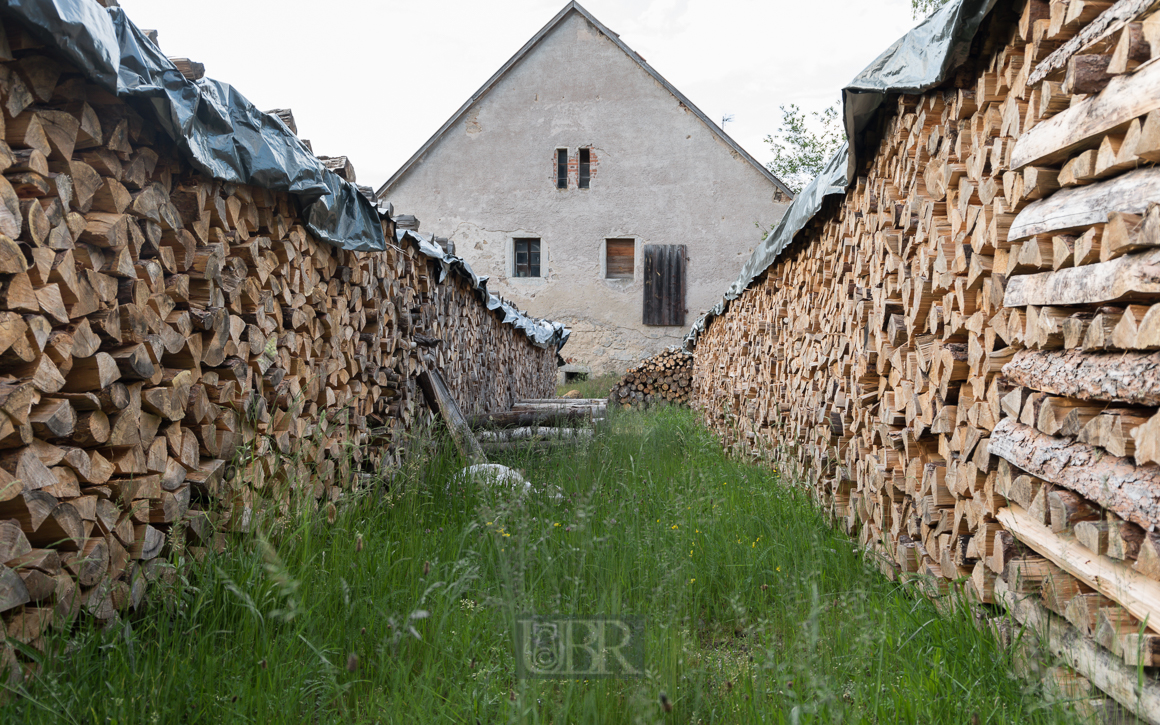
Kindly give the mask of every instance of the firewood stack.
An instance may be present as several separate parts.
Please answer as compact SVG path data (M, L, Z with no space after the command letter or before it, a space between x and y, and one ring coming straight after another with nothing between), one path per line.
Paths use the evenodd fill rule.
M520 398L546 398L554 393L556 346L541 347L486 306L467 278L454 270L441 285L439 263L422 254L410 234L397 239L393 221L384 219L385 253L355 253L322 244L307 232L297 204L286 194L216 181L197 175L154 121L54 59L17 25L7 23L11 52L0 66L0 411L0 610L8 637L38 648L46 628L65 626L80 609L103 619L140 604L148 581L164 572L167 555L222 549L226 532L247 530L258 514L287 515L293 507L332 503L370 474L398 464L407 431L433 419L415 380L424 369L438 368L464 412L475 415L507 410ZM0 679L32 666L0 643Z
M1160 704L1154 669L1138 689L1135 666L1160 667L1160 290L1155 271L1160 250L1160 104L1160 15L1151 1L1033 0L994 10L973 42L972 57L940 87L923 94L890 97L867 136L856 179L844 199L833 196L776 262L717 318L695 344L694 398L708 422L734 451L778 463L784 476L809 481L821 502L878 556L891 576L925 576L933 594L964 578L977 602L1004 605L1029 624L1068 623L1082 636L1053 635L1052 647L1106 693L1155 719Z
M675 347L646 359L629 369L612 389L609 398L613 404L619 404L624 408L644 408L657 403L665 402L687 406L691 390L693 369L693 356Z

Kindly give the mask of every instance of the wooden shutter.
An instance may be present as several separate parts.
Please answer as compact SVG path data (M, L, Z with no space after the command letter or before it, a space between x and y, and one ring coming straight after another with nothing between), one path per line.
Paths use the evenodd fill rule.
M686 263L686 245L645 245L644 250L644 289L643 324L659 326L685 326L686 287L685 271Z
M606 244L606 279L633 279L635 262L634 256L635 240L631 239L607 239Z

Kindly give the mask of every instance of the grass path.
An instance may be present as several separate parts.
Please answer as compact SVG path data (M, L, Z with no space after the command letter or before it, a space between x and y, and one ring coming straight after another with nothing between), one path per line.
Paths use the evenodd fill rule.
M0 722L87 723L638 723L682 722L727 723L1053 723L1070 721L1011 674L1006 654L966 620L941 617L929 602L886 580L866 564L845 537L832 531L803 495L781 484L776 473L728 460L687 410L621 414L587 449L512 462L537 484L555 484L566 493L562 502L540 494L522 499L447 485L458 465L450 455L435 456L398 477L387 499L369 498L340 512L335 523L307 519L271 538L238 545L233 555L188 570L146 614L100 630L88 627L54 641L42 676L0 708ZM527 612L644 616L647 622L646 677L630 680L517 680L511 634L517 616Z

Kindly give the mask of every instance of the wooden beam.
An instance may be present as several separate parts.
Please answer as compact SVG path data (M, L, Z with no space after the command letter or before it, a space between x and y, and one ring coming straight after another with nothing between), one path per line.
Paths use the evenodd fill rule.
M1012 505L999 511L996 518L1020 541L1090 587L1118 603L1139 620L1149 622L1153 628L1160 624L1160 582L1148 578L1106 556L1097 555L1083 547L1068 534L1057 534L1031 517L1020 507Z
M1036 125L1020 136L1013 149L1010 164L1012 170L1019 170L1030 165L1041 166L1058 164L1086 145L1093 145L1106 133L1125 128L1130 121L1160 107L1160 59L1154 59L1139 67L1134 73L1116 77L1098 94L1077 103L1066 110Z
M1124 256L1111 261L1035 274L1012 277L1008 282L1003 301L1004 307L1024 307L1030 305L1064 305L1093 304L1135 299L1160 294L1160 247L1143 252Z
M460 453L473 465L487 463L487 458L481 446L472 433L468 422L447 387L438 369L432 369L422 373L417 380L435 409L441 414Z
M1010 418L1005 418L997 424L989 439L989 452L1028 473L1077 493L1150 531L1160 522L1160 465L1136 466L1131 459L1111 455L1101 449L1070 439L1045 435Z
M1143 214L1150 204L1160 199L1160 169L1150 167L1135 170L1104 182L1061 190L1044 199L1033 202L1019 212L1008 231L1007 241L1016 242L1036 235L1083 227L1107 222L1109 213L1114 212Z

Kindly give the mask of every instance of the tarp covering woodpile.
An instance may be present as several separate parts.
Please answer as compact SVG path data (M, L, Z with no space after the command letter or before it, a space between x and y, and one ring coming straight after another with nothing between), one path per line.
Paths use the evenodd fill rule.
M227 532L247 530L257 516L325 505L400 461L413 429L434 419L416 383L425 371L437 370L465 415L509 411L515 401L553 395L558 348L568 337L564 327L527 317L492 294L464 262L382 216L349 183L311 161L282 122L255 111L222 85L179 83L172 68L161 69L156 92L127 89L168 61L116 8L107 11L91 0L0 5L0 390L0 610L8 640L0 644L0 677L17 676L32 665L11 641L38 648L46 628L65 626L79 610L106 619L141 603L148 581L166 573L168 556L222 549ZM322 186L297 185L311 174Z
M996 4L930 87L885 88L877 110L857 128L845 170L836 162L811 196L778 250L747 272L695 343L694 396L707 421L737 453L775 460L783 472L809 483L818 498L892 576L921 581L934 596L961 585L986 617L1006 611L1041 635L1067 667L1052 674L1070 682L1076 699L1111 698L1151 723L1160 721L1160 352L1160 204L1160 15L1154 0L1032 0ZM986 3L951 3L925 25L986 11ZM916 45L904 39L892 51Z

